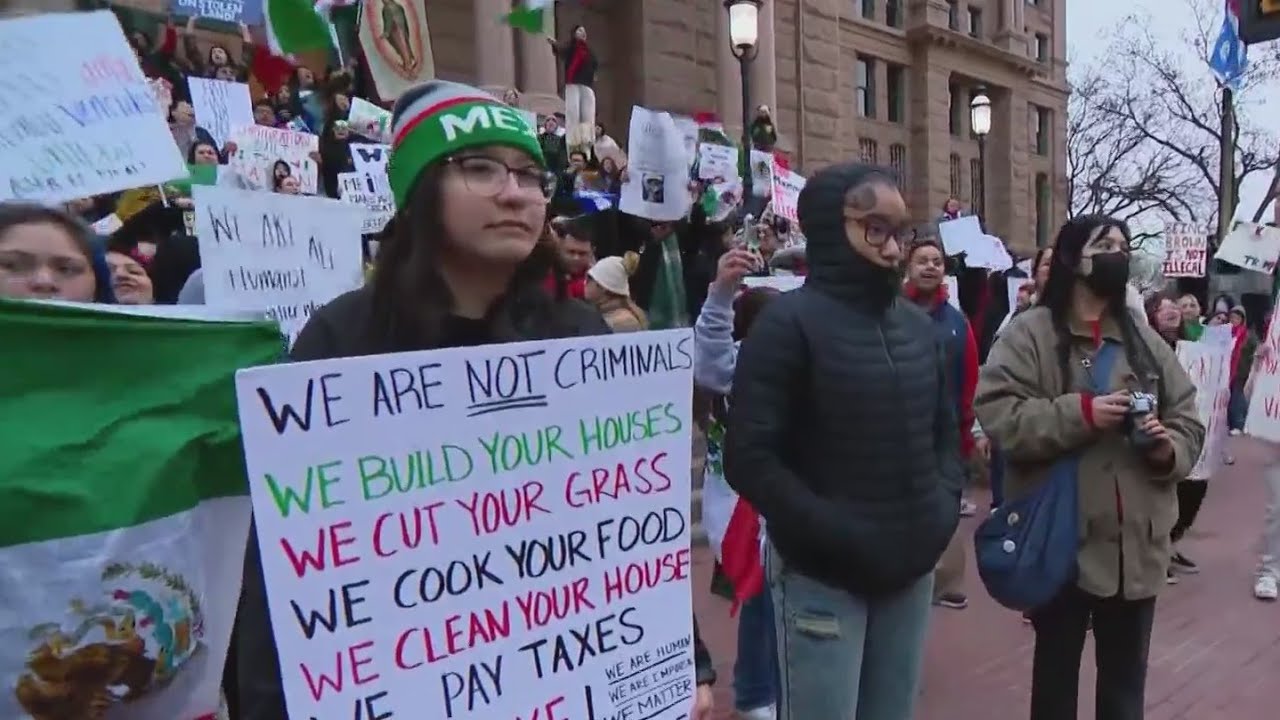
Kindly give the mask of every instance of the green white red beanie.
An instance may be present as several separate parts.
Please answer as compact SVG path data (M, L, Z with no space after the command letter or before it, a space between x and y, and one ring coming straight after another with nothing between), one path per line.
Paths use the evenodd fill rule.
M501 102L479 88L455 82L432 80L402 93L392 111L392 147L387 171L397 208L404 208L416 179L427 166L466 148L498 145L512 147L526 152L539 164L545 167L545 161L535 128L531 127L519 111Z

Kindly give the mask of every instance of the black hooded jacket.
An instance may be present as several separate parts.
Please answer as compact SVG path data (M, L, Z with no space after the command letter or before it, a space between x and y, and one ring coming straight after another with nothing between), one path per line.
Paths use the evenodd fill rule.
M765 517L768 536L788 569L861 596L898 591L932 570L957 527L962 471L954 400L947 387L945 352L926 313L901 298L898 277L859 256L846 240L843 215L844 196L877 170L859 164L825 168L808 181L798 200L798 213L805 237L810 271L805 285L770 302L756 320L738 355L725 451L725 479Z

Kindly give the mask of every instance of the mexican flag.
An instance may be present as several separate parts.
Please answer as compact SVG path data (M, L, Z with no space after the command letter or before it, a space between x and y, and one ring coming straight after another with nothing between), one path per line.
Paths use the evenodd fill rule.
M512 12L505 15L502 19L510 26L528 32L538 34L544 33L547 26L546 22L547 18L546 12L554 4L554 0L522 0Z
M155 720L212 719L219 709L222 674L239 595L251 508L239 435L233 375L237 369L276 362L284 350L276 327L263 322L192 320L182 315L210 315L208 310L73 305L0 300L0 337L10 349L0 376L0 716L6 720L56 718Z
M764 589L764 575L762 545L764 541L764 522L754 508L728 485L723 472L724 425L716 419L707 430L707 455L701 499L702 525L733 598L733 612L743 603Z
M327 16L328 10L336 3L332 1L316 3L309 0L264 0L264 23L269 45L273 54L285 58L309 51L327 51L333 47L333 36Z
M329 54L332 49L338 46L336 32L330 22L329 14L333 8L356 0L322 0L314 3L309 0L263 0L263 21L268 47L254 47L249 62L251 73L268 93L274 93L288 82L299 62L299 54L320 51Z

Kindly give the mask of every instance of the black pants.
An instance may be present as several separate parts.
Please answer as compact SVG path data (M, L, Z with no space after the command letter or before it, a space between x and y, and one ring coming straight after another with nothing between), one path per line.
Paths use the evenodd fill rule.
M1171 532L1171 538L1174 543L1178 542L1193 523L1200 509L1207 492L1208 480L1183 480L1177 484L1176 489L1178 505L1178 518Z
M1150 641L1156 599L1134 600L1095 597L1073 586L1048 604L1031 615L1036 634L1032 677L1031 720L1076 720L1079 691L1079 669L1089 621L1092 617L1097 666L1096 720L1141 720L1144 716L1145 687Z

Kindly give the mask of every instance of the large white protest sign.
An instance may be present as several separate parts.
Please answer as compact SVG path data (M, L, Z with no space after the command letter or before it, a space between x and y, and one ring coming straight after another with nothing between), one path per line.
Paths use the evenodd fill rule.
M453 720L524 718L675 720L688 717L694 692L690 550L690 447L693 338L688 330L677 330L351 358L257 368L237 373L237 390L246 459L272 623L290 717L354 717L353 708L369 708L362 717L428 717Z
M4 78L0 116L0 200L58 202L160 183L187 176L186 164L172 137L156 97L143 74L115 16L109 10L90 13L50 13L0 20L0 77Z
M1273 320L1267 326L1267 334L1263 344L1270 350L1264 353L1260 346L1251 372L1257 376L1252 379L1253 389L1249 402L1245 430L1249 435L1272 442L1280 442L1280 323Z
M196 208L196 231L203 270L206 304L217 309L257 311L278 322L292 342L313 310L345 292L362 285L361 229L364 215L361 209L336 200L196 185L191 189Z
M1208 248L1208 235L1202 227L1188 223L1167 223L1164 231L1165 253L1163 268L1163 274L1165 278L1186 277L1203 277L1206 271Z
M352 172L338 174L340 198L345 202L362 207L365 211L364 222L362 228L364 234L380 233L396 212L394 197L385 174L380 175Z
M775 215L783 217L793 223L798 224L799 220L797 211L798 197L806 182L804 177L779 165L775 161L772 165L771 174L772 209Z
M390 153L390 145L378 143L350 143L349 148L353 164L352 168L354 172L362 174L386 174Z
M629 167L620 192L619 211L654 221L674 221L683 218L693 202L689 190L689 169L683 137L668 113L652 111L638 106L633 106L630 122L628 145Z
M240 127L253 125L252 104L248 85L244 83L230 82L204 78L189 77L187 81L197 124L207 130L220 148L231 138L234 130Z
M286 173L299 178L302 194L316 194L318 189L318 167L311 155L318 151L318 138L312 134L263 126L247 125L234 130L232 139L236 146L236 150L229 163L229 167L239 178L240 183L247 188L261 190L273 190L273 178L276 173Z
M1227 432L1226 412L1230 394L1229 387L1231 348L1210 343L1179 341L1176 347L1176 353L1179 361L1190 377L1196 388L1196 406L1199 417L1206 429L1205 439L1200 456L1188 477L1192 479L1209 479L1216 473L1221 464Z
M1268 274L1273 272L1280 257L1280 229L1248 222L1238 222L1216 252L1215 259L1230 263L1242 268Z

